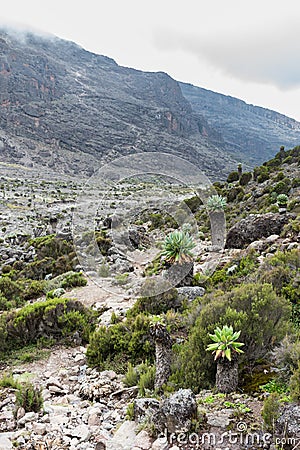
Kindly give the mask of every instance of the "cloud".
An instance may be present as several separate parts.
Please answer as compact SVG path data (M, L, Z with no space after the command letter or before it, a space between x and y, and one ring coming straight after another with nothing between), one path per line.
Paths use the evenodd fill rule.
M52 40L57 38L53 34L43 31L37 28L30 25L0 18L0 30L4 31L10 36L15 39L23 43L27 43L28 35L32 34L43 38Z
M200 32L191 32L160 29L155 32L155 45L162 51L172 51L181 50L192 54L201 61L205 60L216 68L230 76L246 81L272 84L284 90L300 86L300 34L298 25L292 21L284 25L275 23L264 28L247 27L245 31L228 29Z

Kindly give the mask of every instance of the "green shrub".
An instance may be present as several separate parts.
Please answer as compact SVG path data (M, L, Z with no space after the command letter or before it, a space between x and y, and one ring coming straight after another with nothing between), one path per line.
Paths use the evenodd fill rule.
M61 287L65 289L80 286L86 286L87 282L87 281L83 274L82 273L74 272L69 272L64 278L61 284Z
M99 268L98 271L98 275L103 278L106 278L110 276L110 269L108 264L102 263Z
M140 375L140 378L138 383L139 391L139 395L143 397L147 395L147 391L152 391L154 390L155 378L155 372L156 374L155 366L153 365L148 368L145 372Z
M97 367L101 370L118 366L118 369L124 372L128 363L137 364L146 359L152 361L154 357L154 347L150 340L150 320L146 315L140 314L134 318L127 318L125 322L118 323L110 326L109 328L102 326L90 336L90 343L87 349L87 361L90 366Z
M299 360L297 369L294 372L290 380L290 392L292 401L299 402L300 400L300 362Z
M244 196L244 191L242 187L243 186L236 186L232 188L227 192L227 200L228 202L232 202L237 199L238 200L240 201Z
M128 387L130 387L137 386L140 376L140 375L137 369L129 362L127 371L123 380L124 385Z
M280 399L279 394L275 392L275 393L270 394L270 395L264 402L262 413L262 416L265 424L268 430L270 431L274 430L275 426L275 423L279 416L280 404Z
M134 403L132 402L130 403L128 403L126 411L125 419L128 420L133 421L134 419Z
M29 240L29 245L34 247L36 250L38 259L51 258L56 259L60 256L73 252L73 247L72 243L66 241L66 240L55 237L55 235L46 235Z
M13 302L7 300L1 292L0 293L0 311L6 311L11 309L13 305Z
M283 383L288 384L293 373L297 370L300 359L300 340L294 340L291 336L286 336L274 350L273 349L272 356L277 368L279 369L277 377L279 381Z
M241 176L239 182L241 186L244 186L248 184L252 178L252 173L250 172L244 172Z
M294 178L293 177L292 184L292 188L295 188L300 186L300 178L298 177Z
M53 267L54 261L54 259L50 257L45 257L45 258L38 260L32 261L34 262L29 263L23 268L19 274L19 278L32 279L39 280L43 280L47 274L52 273L54 273ZM64 269L64 273L66 271L65 267Z
M189 387L199 391L199 389L211 386L214 378L215 368L211 363L210 355L205 351L210 341L209 334L213 333L215 329L229 323L236 329L241 330L240 340L245 343L244 354L240 356L240 362L250 367L254 366L257 360L262 358L282 339L289 327L288 321L291 309L289 302L276 294L271 285L250 283L235 288L229 293L216 292L214 299L210 297L203 297L202 303L209 301L201 310L199 316L190 332L188 340L177 349L177 355L175 360L173 381L177 382L179 386Z
M278 182L272 189L272 191L277 193L278 194L288 194L288 193L290 190L291 186L291 182L288 178L284 178L284 179Z
M148 314L157 315L165 313L169 310L174 309L178 309L181 307L181 303L178 298L178 293L176 289L171 287L167 281L154 279L155 278L150 278L146 280L141 289L141 297L138 298L135 304L128 314L130 316L134 316L141 312L148 313ZM158 294L152 295L156 292L160 292Z
M253 179L259 183L261 183L269 179L270 175L269 174L269 169L265 166L261 166L259 167L255 167L253 173Z
M23 296L24 300L28 300L37 298L44 294L45 286L46 286L46 282L42 280L28 280L24 281L24 289Z
M184 202L188 207L191 211L193 213L194 213L198 211L201 205L203 205L203 203L201 199L196 195L192 197L184 200Z
M15 301L22 296L24 290L23 286L19 283L15 281L13 281L10 277L6 276L2 276L1 278L0 276L0 293L1 293L3 297L10 301Z
M0 381L0 387L5 388L9 388L16 389L20 386L19 385L18 381L15 380L12 374L13 373L4 373L1 378Z
M297 304L293 304L292 307L291 321L296 328L297 329L299 330L300 328L300 305L298 302ZM297 297L299 300L299 293Z
M144 213L142 218L142 222L145 222L150 221L151 223L150 230L158 229L171 228L178 228L178 225L174 218L168 214L167 213L163 214L159 212L150 212L152 213L146 212L148 213Z
M84 340L89 330L94 330L96 319L95 313L83 306L80 302L67 299L59 298L30 304L17 311L4 314L0 317L0 339L1 349L4 351L20 348L31 344L35 344L43 337L52 337L57 341L77 331L82 332Z
M16 392L16 408L20 407L24 408L25 412L36 412L36 413L40 411L43 405L42 393L40 388L36 387L30 383L23 383L25 384L20 384Z
M121 274L116 274L114 278L116 284L120 286L126 285L128 283L129 279L129 273L123 273Z
M282 171L278 173L274 179L274 182L278 182L284 179L285 177L284 173Z
M147 361L135 367L130 363L128 363L128 369L126 373L123 381L126 386L130 387L135 386L139 386L139 393L141 396L145 396L147 391L154 391L155 371L155 367L150 365Z
M232 183L239 180L240 176L239 178L239 173L237 171L233 171L228 175L227 180L228 183Z
M268 393L273 393L275 392L279 394L285 394L288 390L288 389L287 385L283 382L276 378L271 380L265 384L260 386L260 389Z
M112 244L111 239L107 237L106 232L104 231L96 231L95 234L95 239L101 254L104 256L106 256Z

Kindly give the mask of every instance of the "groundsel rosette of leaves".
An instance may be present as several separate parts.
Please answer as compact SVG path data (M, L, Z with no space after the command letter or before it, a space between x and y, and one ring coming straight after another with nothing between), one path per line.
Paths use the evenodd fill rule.
M191 250L195 247L195 243L190 235L187 231L182 231L176 230L167 235L163 244L163 249L160 255L167 261L173 263L180 263L184 262L189 261L193 258L193 254Z
M233 332L232 326L224 325L222 329L218 327L214 330L214 334L209 334L210 338L215 342L208 346L206 350L215 353L215 360L221 357L226 358L231 362L232 352L243 353L243 352L240 348L245 344L243 343L235 341L239 338L241 331Z
M209 197L207 203L207 207L209 211L221 211L225 209L227 204L226 198L219 195L213 195Z

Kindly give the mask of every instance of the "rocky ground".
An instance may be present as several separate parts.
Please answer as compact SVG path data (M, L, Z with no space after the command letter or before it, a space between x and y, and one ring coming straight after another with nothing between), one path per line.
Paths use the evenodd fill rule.
M0 373L11 371L16 379L28 379L41 388L45 406L41 413L26 412L21 408L15 409L15 391L10 388L0 389L0 450L14 448L40 450L76 449L81 450L141 450L192 449L201 448L209 450L275 448L275 435L269 436L263 428L261 413L263 397L253 397L240 393L226 397L218 396L209 391L203 391L195 398L188 392L181 392L180 396L162 400L152 399L145 401L138 399L138 387L127 388L123 385L122 376L112 371L99 372L86 366L85 347L77 346L72 348L54 347L47 359L16 365L6 366ZM8 166L6 174L2 178L0 257L5 264L12 264L20 259L30 263L35 257L34 248L28 247L24 251L24 241L29 234L37 235L52 232L64 237L70 233L70 222L76 197L82 186L69 179L65 182L62 178L39 180L37 176L25 182L24 168ZM137 245L129 251L115 240L106 258L114 272L101 279L101 283L96 283L93 270L89 272L87 286L66 292L63 296L76 299L99 310L105 309L99 322L108 326L112 313L123 314L132 306L147 262L152 261L158 250ZM199 242L195 250L196 254L195 273L211 274L216 266L221 267L232 261L228 271L235 272L234 259L254 249L259 253L259 260L261 264L278 250L300 248L299 235L280 236L288 215L269 214L249 215L246 220L239 221L228 233L226 249L215 249L207 239ZM181 420L186 410L178 410L178 405L182 404L194 414L196 408L200 419L189 434L165 439L164 433L164 411L168 411L174 434L183 427ZM99 218L115 210L119 195L121 205L132 205L133 199L123 202L129 187L122 186L109 200L109 210L100 210ZM300 410L299 406L284 412L289 417L290 435L299 437ZM190 301L204 293L204 289L199 286L181 291ZM153 414L160 421L161 436L153 439L151 424ZM133 242L142 238L143 234L137 224L132 235ZM50 230L49 218L55 216L59 218L57 230ZM125 284L117 282L116 274L129 273ZM86 249L80 244L76 250L84 255ZM158 240L162 237L154 230L151 236ZM153 200L159 198L158 193L151 192ZM135 406L133 411L127 408L132 402ZM34 199L33 207L28 205L29 199ZM258 435L253 445L254 433Z
M149 427L138 417L137 423L126 419L127 406L137 397L137 387L126 388L122 381L123 376L111 371L98 372L87 367L85 357L86 347L69 348L53 348L48 359L37 361L19 366L6 367L5 371L13 370L14 378L28 379L42 388L44 403L43 412L39 414L22 410L15 411L15 394L13 389L1 390L0 415L0 448L7 449L14 447L26 449L67 449L90 450L94 449L143 450L206 448L205 449L227 448L234 449L242 448L237 445L228 446L228 439L234 440L238 434L239 439L246 439L248 429L250 434L257 433L259 442L256 446L243 448L273 448L264 444L263 439L268 439L267 443L271 445L271 440L263 429L261 414L262 398L238 394L228 397L215 397L210 391L204 391L196 397L198 412L203 419L201 431L186 435L179 442L174 439L152 438ZM101 318L101 323L109 323L112 311L124 313L133 303L124 287L118 287L118 294L109 290L111 280L107 278L104 290L90 280L86 287L73 289L65 296L78 299L87 305L100 308L105 304L108 308ZM287 247L292 248L299 247L299 243L280 238L278 234L254 242L245 250L225 250L218 255L219 263L223 264L232 259L233 255L255 248L261 252L261 262L277 248ZM213 255L208 251L203 253L196 270L209 263ZM205 441L205 433L212 433L210 439L215 439L219 446ZM236 434L222 439L222 434L229 430ZM195 446L196 441L201 443L200 447Z

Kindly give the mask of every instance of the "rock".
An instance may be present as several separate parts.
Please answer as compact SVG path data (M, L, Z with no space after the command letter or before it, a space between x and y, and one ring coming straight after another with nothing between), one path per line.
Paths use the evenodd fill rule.
M106 449L109 450L132 450L136 439L136 426L135 422L131 421L125 421L116 432L112 439L107 442Z
M168 441L166 437L158 437L153 443L151 447L151 450L168 450L169 446Z
M53 394L66 394L66 391L62 388L58 386L54 385L50 385L48 388L49 392Z
M207 413L206 416L207 420L207 424L213 427L218 427L224 429L226 429L230 422L230 418L231 418L234 412L234 411L230 409L225 409L227 410L222 410L217 412L211 413Z
M151 446L151 441L152 441L147 431L143 430L141 431L140 431L136 437L134 444L134 446L140 449L144 450L148 450Z
M0 433L0 450L9 450L13 448L11 440L7 437L7 433Z
M92 413L94 414L89 415L88 420L88 426L99 426L101 423L101 419L98 414Z
M196 287L178 287L177 289L179 296L183 298L187 298L188 301L191 302L197 298L198 297L202 297L205 293L205 289L202 287L194 286Z
M128 231L128 237L130 242L134 249L137 249L142 246L146 246L149 245L150 241L147 235L146 236L146 231L145 227L141 226L134 226L136 227L129 228Z
M295 217L293 214L289 214L281 215L277 213L267 213L265 214L250 215L245 219L243 219L233 226L228 232L225 247L228 248L246 248L251 243L264 237L268 237L272 235L280 235L281 232L285 224Z
M67 434L80 440L80 442L84 442L88 440L91 435L91 433L88 426L83 424L81 424L74 428L70 431L67 432Z
M44 435L46 433L47 429L47 425L45 424L40 423L36 422L33 422L32 425L32 429L36 434L40 435Z
M134 419L139 423L143 421L148 418L150 418L158 412L160 404L159 401L153 398L139 398L134 401Z
M85 360L85 355L80 353L79 353L74 357L74 361L77 362L83 362L81 361Z
M268 245L266 241L264 240L259 240L252 242L248 245L247 250L248 251L253 249L259 252L262 252L267 249Z
M278 234L275 234L271 235L266 238L266 242L270 243L274 243L277 239L278 240L280 236Z
M295 403L291 404L286 404L280 412L280 416L277 420L275 426L275 431L279 436L283 436L295 439L297 443L300 439L300 405Z
M21 419L21 418L25 416L25 412L26 413L24 408L23 407L19 407L17 411L16 417L17 421Z
M132 265L126 260L119 258L117 258L114 263L114 270L118 273L125 273L132 272L134 269Z
M292 242L287 246L287 250L289 251L296 248L300 248L300 244L296 242Z
M106 448L107 448L105 443L103 442L98 442L95 447L95 450L106 450Z
M36 420L37 416L37 414L33 412L27 412L22 418L17 421L18 425L19 426L23 426L27 423Z
M159 409L155 416L152 417L153 422L157 429L161 432L168 430L169 433L184 432L189 431L191 424L191 420L196 417L197 409L196 397L190 389L180 389L169 397L161 402Z

